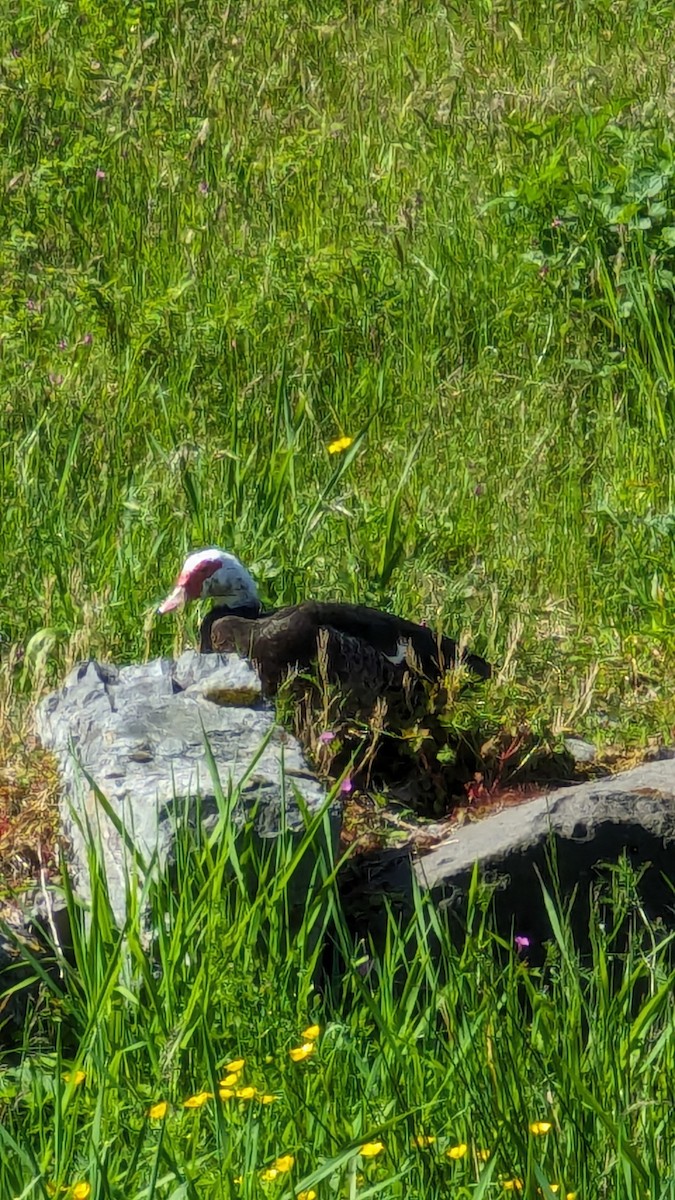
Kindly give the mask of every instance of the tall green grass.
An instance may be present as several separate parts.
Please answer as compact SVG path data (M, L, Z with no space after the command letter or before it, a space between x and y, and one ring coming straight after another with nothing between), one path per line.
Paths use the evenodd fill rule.
M623 747L672 733L672 686L675 203L671 79L672 4L497 2L455 7L429 2L244 4L11 0L0 14L0 648L11 648L19 701L86 652L121 661L166 651L194 635L194 616L177 626L150 617L187 548L217 542L243 556L271 604L310 595L364 600L471 635L475 647L505 666L499 681L470 701L491 725L531 725L545 741L571 729ZM626 911L620 896L593 915L591 960L581 959L562 916L544 967L534 970L497 939L476 900L465 944L457 950L424 897L406 930L391 918L385 948L364 950L344 920L330 862L317 862L306 917L288 944L288 861L262 864L259 891L240 886L233 844L197 841L179 854L176 890L162 883L154 897L157 961L148 953L136 912L123 932L115 928L99 876L87 927L71 899L76 959L48 979L25 1027L22 1052L6 1057L0 1076L0 1197L48 1196L48 1185L89 1184L95 1198L285 1195L486 1196L519 1179L525 1194L668 1198L673 1193L670 939L636 921L629 951L620 954L612 930ZM279 1097L270 1106L240 1099L184 1110L185 1098L216 1088L222 1066L244 1055L246 1083ZM342 966L327 978L316 958L328 916ZM316 1052L297 1064L287 1054L311 1021L323 1026ZM288 1152L295 1166L265 1185L260 1172ZM326 445L342 433L356 440L343 456L329 457ZM172 1107L161 1123L144 1114L164 1097ZM371 1160L358 1157L368 1140L386 1148Z
M28 1197L88 1183L93 1198L284 1196L315 1190L319 1196L497 1196L514 1189L527 1196L563 1194L625 1197L672 1196L673 1070L671 936L646 924L619 874L592 903L591 949L583 956L574 945L568 917L542 888L553 931L551 945L537 969L493 932L489 906L477 888L470 897L466 936L456 943L429 898L415 892L413 917L403 930L394 914L384 920L381 944L366 944L349 925L319 817L299 840L288 833L261 846L250 824L239 839L182 828L177 837L174 881L162 878L146 891L155 935L151 945L131 888L127 927L118 931L111 917L104 878L92 850L92 910L87 921L65 882L75 948L30 1008L21 1049L5 1053L0 1066L0 1195ZM295 1063L289 1054L313 1023L321 1028L314 1052ZM243 1057L244 1067L223 1101L217 1098L227 1064ZM298 875L309 878L302 915L289 940L289 916L298 906ZM292 1169L267 1183L262 1173L290 1154ZM627 952L616 941L628 915L634 931ZM167 1115L153 1119L148 1110L166 1100ZM383 1145L372 1159L360 1153L370 1142ZM185 1108L185 1101L212 1092L199 1107Z
M3 102L0 120L0 251L3 403L0 415L3 574L0 584L0 633L48 660L53 678L63 669L68 646L126 659L168 648L174 627L146 619L189 547L218 542L239 553L258 575L266 602L290 602L305 595L365 600L468 632L497 661L517 642L516 678L533 679L566 724L589 666L600 663L592 710L575 724L606 740L641 742L673 725L668 679L671 665L674 190L667 45L673 6L562 4L448 6L391 2L373 6L247 4L52 4L9 5L0 20ZM324 447L342 432L357 439L354 451L336 465Z

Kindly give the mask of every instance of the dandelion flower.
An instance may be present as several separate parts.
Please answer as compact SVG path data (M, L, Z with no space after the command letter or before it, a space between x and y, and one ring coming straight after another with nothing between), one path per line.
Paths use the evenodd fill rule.
M220 1082L221 1087L231 1087L235 1085L238 1080L239 1072L229 1072Z
M166 1116L169 1106L167 1101L160 1101L150 1106L146 1114L152 1119L161 1120Z
M436 1137L432 1135L417 1134L412 1139L412 1146L420 1149L428 1147L432 1145L436 1142Z
M316 1047L314 1042L308 1041L301 1046L289 1050L289 1056L293 1062L301 1062L315 1052Z
M490 1150L486 1148L480 1148L476 1150L476 1155L479 1161L486 1162L490 1157Z
M550 1190L554 1193L557 1193L560 1189L560 1184L556 1183L549 1183L548 1186Z
M464 1157L467 1153L468 1147L466 1143L462 1143L453 1146L447 1149L446 1153L449 1158L453 1160L458 1160Z
M86 1078L86 1074L84 1070L79 1069L74 1072L66 1072L63 1076L64 1082L71 1083L76 1087L80 1086Z
M575 1192L568 1192L570 1193L566 1193L566 1200L577 1200L577 1193Z
M85 1181L74 1184L71 1191L72 1200L87 1200L91 1195L91 1187L89 1183Z
M266 1169L261 1172L261 1179L265 1182L270 1182L276 1179L280 1173L276 1168L272 1167Z
M276 1101L278 1097L272 1094L263 1093L259 1095L260 1102L264 1105L268 1105Z
M327 448L329 454L334 454L339 453L349 448L353 444L354 440L352 437L347 436L343 436L330 443Z
M321 1030L319 1024L313 1024L303 1030L301 1035L305 1042L311 1042L316 1040L320 1035Z
M242 1069L245 1063L245 1059L241 1058L232 1061L225 1065L223 1069L225 1073L239 1073Z
M523 1187L523 1182L521 1178L515 1178L503 1181L502 1187L507 1191L522 1191Z
M256 1094L256 1089L252 1086L248 1085L240 1088L236 1090L236 1095L238 1099L249 1100L255 1098Z
M295 1157L291 1154L287 1154L281 1156L276 1159L273 1165L276 1170L280 1173L287 1173L292 1169L295 1163Z
M367 1142L360 1147L360 1154L365 1157L370 1158L378 1155L385 1150L384 1144L380 1141L375 1141L371 1142Z
M183 1107L190 1109L196 1109L205 1105L209 1099L213 1099L213 1094L207 1091L203 1091L190 1097L184 1102Z
M218 1094L221 1101L225 1102L231 1099L235 1096L234 1090L230 1088L221 1087Z
M296 1200L317 1200L318 1194L315 1189L310 1189L301 1191L297 1195Z
M552 1127L551 1122L543 1121L537 1121L530 1124L530 1132L534 1135L545 1135L549 1133Z

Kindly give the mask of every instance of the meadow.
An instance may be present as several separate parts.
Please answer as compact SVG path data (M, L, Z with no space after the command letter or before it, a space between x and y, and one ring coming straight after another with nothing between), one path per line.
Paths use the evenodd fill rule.
M464 636L499 669L474 702L481 720L510 732L524 727L552 751L568 733L590 737L606 762L629 761L672 734L675 334L674 4L635 0L501 3L230 3L9 0L0 14L0 718L0 848L23 812L26 842L48 784L27 738L32 702L87 653L122 662L170 651L195 637L195 613L174 624L152 616L188 549L215 543L241 556L270 604L310 597L363 600ZM316 991L310 923L292 947L283 938L283 879L262 888L257 906L228 879L238 849L191 846L181 896L154 898L169 915L156 973L133 926L116 935L101 896L93 930L82 929L77 973L63 964L25 1028L23 1045L0 1069L0 1198L57 1195L104 1197L467 1195L671 1196L674 1184L669 936L642 918L636 886L620 874L595 910L591 961L573 947L563 903L550 899L556 936L541 968L498 939L478 895L464 948L423 949L438 918L422 903L409 931L396 929L365 977L340 912L332 863L317 864L317 883L343 963L342 981ZM217 1099L222 1068L243 1056L241 1084L277 1100ZM287 1052L313 1023L322 1030L305 1062L292 1063ZM627 919L636 926L627 954L611 933ZM172 1105L161 1120L146 1113L164 1099ZM193 1112L181 1103L213 1091Z

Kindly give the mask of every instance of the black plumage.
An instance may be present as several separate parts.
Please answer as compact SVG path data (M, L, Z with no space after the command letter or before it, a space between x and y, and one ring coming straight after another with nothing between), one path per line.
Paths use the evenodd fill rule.
M265 691L273 695L290 671L309 672L322 656L319 665L328 682L336 684L360 704L369 704L379 697L387 699L390 692L399 692L411 680L422 677L434 681L460 662L472 673L484 679L491 675L490 665L481 657L460 650L456 642L427 628L385 612L359 605L306 601L297 605L265 613L214 609L206 618L201 627L201 651L235 651L252 661L258 669Z

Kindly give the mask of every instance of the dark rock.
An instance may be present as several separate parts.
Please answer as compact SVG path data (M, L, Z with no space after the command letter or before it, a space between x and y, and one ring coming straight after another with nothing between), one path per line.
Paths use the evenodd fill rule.
M88 660L72 671L61 689L45 699L36 712L36 731L43 745L58 754L62 780L61 827L70 848L70 868L75 891L86 900L89 896L87 845L92 836L100 841L112 907L118 921L124 921L126 882L139 858L145 865L155 858L159 870L171 862L177 822L188 800L188 819L192 819L198 802L200 818L210 829L219 817L218 797L236 786L240 793L231 818L239 829L250 814L259 837L273 837L283 826L299 835L304 829L303 806L313 815L325 804L325 791L306 764L297 741L275 724L273 708L262 706L259 680L250 666L235 655L201 655L188 651L175 663L166 659L120 668ZM340 810L337 803L331 809L331 836L338 841ZM212 778L204 742L210 745L220 783Z
M439 898L449 911L462 917L475 863L479 865L481 877L496 886L495 909L504 933L512 929L536 942L551 936L537 873L545 880L551 877L550 863L554 862L562 896L569 899L576 889L579 899L578 920L583 927L590 885L598 881L603 865L617 862L624 853L637 870L645 869L639 889L649 915L673 924L675 894L667 882L675 873L675 762L672 758L642 765L620 775L557 790L457 829L447 841L416 861L413 868L419 884Z

